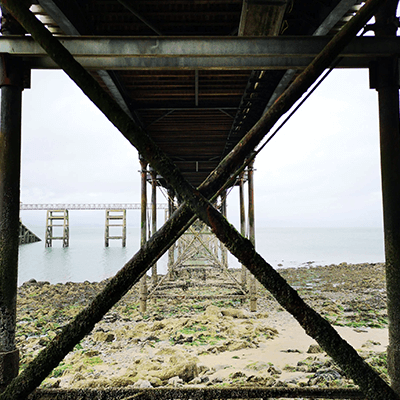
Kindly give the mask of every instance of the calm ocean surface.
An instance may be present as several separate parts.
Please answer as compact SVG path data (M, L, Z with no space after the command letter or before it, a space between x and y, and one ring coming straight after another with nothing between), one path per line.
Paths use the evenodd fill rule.
M45 248L44 241L20 246L19 251L19 285L32 278L39 280L44 280L54 283L71 281L76 282L87 281L99 281L115 274L135 253L139 247L140 235L138 226L127 229L127 247L122 248L119 240L111 241L110 247L104 248L104 226L89 227L81 226L70 226L70 248L61 248L61 241L54 241L52 248ZM257 250L273 267L297 267L306 265L311 262L315 265L325 265L341 263L382 262L384 258L382 229L376 228L258 228L256 233L257 237ZM29 228L44 240L44 226L28 225ZM165 273L167 260L164 256L158 264L160 273ZM234 257L230 257L230 266L235 267L239 265Z

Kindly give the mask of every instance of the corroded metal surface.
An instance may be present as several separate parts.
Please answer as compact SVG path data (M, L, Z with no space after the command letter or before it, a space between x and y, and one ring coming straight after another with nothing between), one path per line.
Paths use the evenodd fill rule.
M18 353L15 344L16 307L19 233L20 170L21 150L21 131L22 79L21 66L13 60L1 56L1 83L0 150L0 386L7 384L18 374Z
M332 327L301 300L293 289L255 252L254 247L229 225L203 196L186 182L172 164L143 133L139 131L118 111L102 97L99 106L141 152L189 204L199 217L211 226L216 234L229 248L257 277L264 286L273 293L279 302L297 318L308 334L317 340L322 346L355 381L360 384L366 396L371 399L398 399L386 384L372 371L349 345L340 338ZM296 81L297 85L287 92L265 116L268 121L261 124L243 141L230 159L229 168L222 168L209 179L214 178L214 184L221 183L221 179L225 180L233 168L242 162L244 157L268 131L267 127L274 122L274 115L277 119L284 111L315 79L338 52L337 46L344 46L348 40L369 18L373 10L380 2L374 0L369 0L360 15L332 44L308 69L306 74ZM64 351L72 346L82 333L81 324L83 315L80 314L74 327L81 330L79 334L71 332L71 326L64 328L63 335L51 343L27 369L21 378L16 378L4 394L0 396L1 399L21 398L22 394L32 390L32 379L37 382L38 377L33 375L28 383L28 374L32 374L35 365L43 369L37 372L42 375L59 359L60 347L64 347ZM92 307L91 312L96 311L96 316L91 315L91 324L116 298L115 293L112 299L104 297L104 291L96 300L97 306ZM112 282L113 290L129 286L144 270L134 270L128 282L121 282L121 274ZM92 84L81 70L76 78L87 91ZM173 240L182 229L176 226L172 231ZM67 66L73 61L65 54ZM186 222L190 219L191 213L185 213ZM96 95L96 91L90 91L92 100ZM144 255L148 255L149 245L147 243ZM60 53L59 61L63 64L63 57ZM176 222L171 218L170 223ZM85 329L89 329L87 323Z
M156 233L157 229L157 175L156 171L152 170L150 171L151 177L151 188L152 186L151 199L152 210L151 217L151 226L152 224L151 233L152 235ZM157 263L152 264L152 275L151 273L152 281L152 285L156 285L158 280L157 271Z
M398 57L390 57L378 60L377 70L378 74L377 88L379 103L379 114L382 186L384 219L385 255L389 328L388 365L388 370L394 390L400 395L400 305L399 301L400 295L400 184L399 180L400 170L400 141L399 118L399 88ZM397 1L387 0L376 15L376 24L374 28L377 36L388 37L396 35L398 21L395 20Z
M140 243L143 248L147 240L147 212L146 208L147 202L147 168L148 164L145 160L141 158L140 160L141 170L141 238ZM147 308L147 298L148 294L147 283L147 274L144 274L140 281L140 312L144 313Z

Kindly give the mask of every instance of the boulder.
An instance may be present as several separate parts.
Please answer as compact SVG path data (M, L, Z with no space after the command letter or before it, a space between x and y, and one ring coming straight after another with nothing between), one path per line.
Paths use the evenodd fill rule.
M307 352L307 353L312 354L322 353L323 351L323 349L317 344L311 344L308 349Z
M149 381L147 380L139 379L135 384L134 382L134 387L144 389L148 388L152 388L153 387Z
M252 318L251 314L244 310L240 309L231 308L227 308L225 309L221 309L220 311L224 317L225 316L241 319L247 319Z
M151 375L159 377L163 381L167 381L171 378L177 376L183 380L184 382L188 382L198 376L198 371L197 364L195 360L188 360L175 365L170 365L160 371L156 371Z
M111 342L115 340L115 336L113 333L107 332L97 331L99 332L95 332L92 336L93 340L97 342Z
M216 306L212 305L211 305L206 308L204 315L207 319L212 321L216 321L222 317L222 313L220 308Z

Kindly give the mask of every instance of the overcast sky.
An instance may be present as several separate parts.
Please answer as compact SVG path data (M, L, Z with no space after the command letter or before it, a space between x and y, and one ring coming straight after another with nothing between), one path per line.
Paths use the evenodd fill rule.
M255 160L255 191L257 226L288 227L294 226L305 227L382 227L382 214L380 180L377 92L369 89L368 72L364 70L338 70L333 72ZM92 203L119 202L140 202L140 178L137 152L82 93L64 73L59 71L32 71L32 88L23 92L23 104L21 201L25 203L62 203L69 202ZM236 223L238 203L236 189L230 195L228 206L229 219ZM21 214L24 219L34 219L32 211ZM167 201L159 195L160 202ZM101 213L101 224L105 217Z

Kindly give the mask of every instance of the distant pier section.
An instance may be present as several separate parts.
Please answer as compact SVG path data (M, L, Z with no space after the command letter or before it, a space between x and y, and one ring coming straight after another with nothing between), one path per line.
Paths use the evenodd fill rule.
M26 227L20 220L19 227L19 244L26 244L41 241L41 239Z
M105 233L105 246L109 247L109 240L114 239L118 239L122 240L122 246L126 247L126 210L141 210L141 203L88 203L84 204L78 203L42 203L34 204L20 203L20 210L26 211L43 210L47 211L46 224L46 230L45 247L52 247L53 240L62 240L64 248L69 246L69 216L68 212L71 210L106 210ZM20 244L25 243L31 243L40 239L30 231L31 236L20 236ZM168 210L168 204L164 203L157 203L157 209ZM116 229L121 229L121 232L117 234L109 232ZM152 209L152 204L147 204L147 209ZM34 240L33 236L38 239ZM25 240L32 240L28 242Z
M47 210L51 211L68 209L66 210L108 210L112 209L129 210L141 210L141 203L110 203L96 204L98 203L90 204L66 203L65 204L59 203L53 203L31 204L21 203L20 210ZM157 203L157 209L168 209L168 204L164 203ZM150 209L152 208L152 204L147 204L147 208Z

